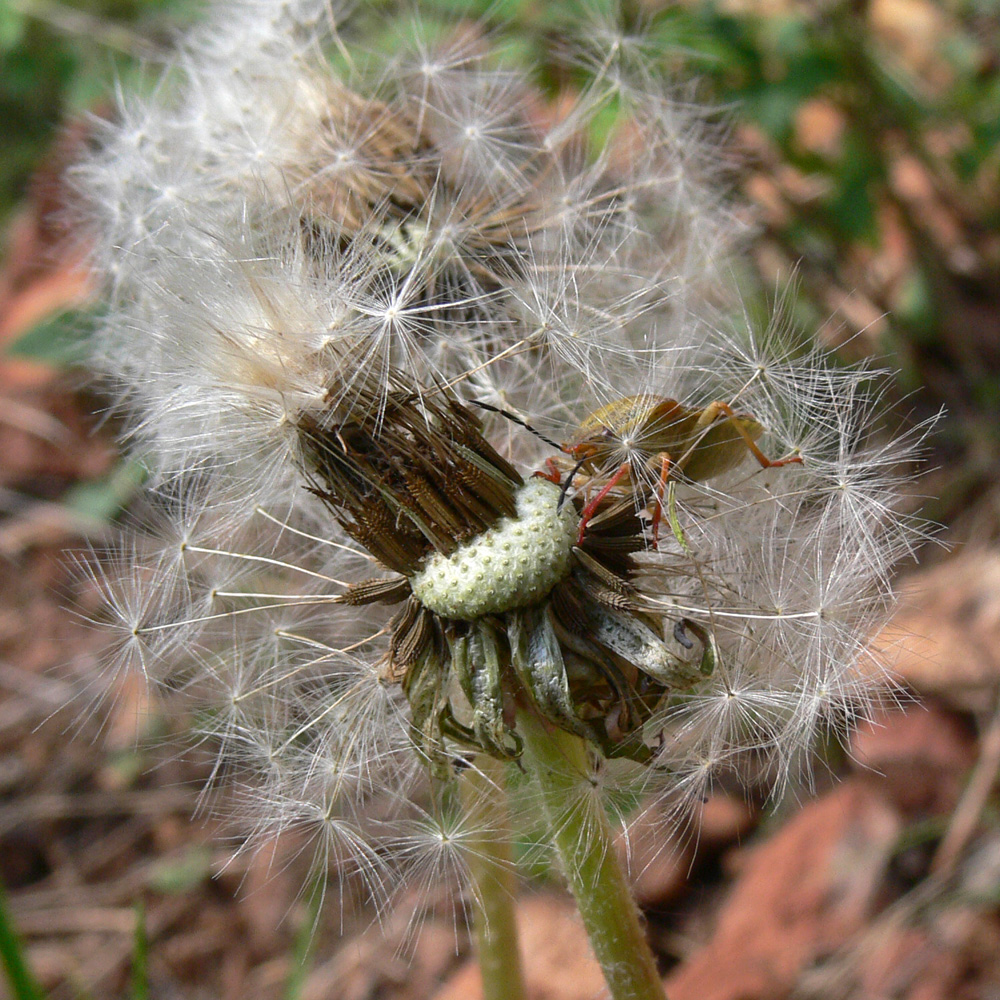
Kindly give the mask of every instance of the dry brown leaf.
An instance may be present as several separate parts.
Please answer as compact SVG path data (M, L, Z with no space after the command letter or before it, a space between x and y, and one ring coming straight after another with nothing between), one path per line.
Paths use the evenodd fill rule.
M517 907L517 920L521 944L524 975L528 1000L601 1000L608 996L600 968L590 949L586 934L573 904L569 899L548 895L541 895L520 900ZM433 1000L481 1000L482 992L478 966L474 960L465 964L435 996Z
M881 713L870 722L862 723L851 737L851 755L862 770L861 777L877 782L881 793L886 796L906 815L916 817L947 814L955 807L969 772L976 760L977 749L975 736L968 724L954 713L938 705L911 704L902 708Z
M910 575L902 587L900 608L887 628L873 641L873 647L884 656L895 676L920 694L936 696L946 703L963 710L983 711L992 709L1000 679L1000 552L971 550L931 568Z
M807 806L771 838L753 850L720 914L713 938L674 972L666 982L670 1000L771 1000L787 996L803 970L858 930L872 914L892 848L902 827L898 815L870 788L855 779Z

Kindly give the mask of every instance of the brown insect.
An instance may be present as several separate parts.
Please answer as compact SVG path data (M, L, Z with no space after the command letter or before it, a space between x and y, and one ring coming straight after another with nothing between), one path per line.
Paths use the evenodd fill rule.
M764 469L802 462L801 455L794 454L775 460L766 457L756 443L765 428L752 414L737 412L726 402L714 401L702 408L687 406L674 399L645 394L624 397L594 411L581 424L574 438L561 449L576 461L569 479L579 471L596 480L607 479L581 512L579 538L582 542L588 523L606 497L614 490L630 491L653 502L652 529L655 546L662 517L663 494L669 478L681 475L695 482L710 479L737 466L749 451ZM553 481L561 481L562 475L555 459L551 459L545 464ZM656 486L647 491L642 484L656 478Z

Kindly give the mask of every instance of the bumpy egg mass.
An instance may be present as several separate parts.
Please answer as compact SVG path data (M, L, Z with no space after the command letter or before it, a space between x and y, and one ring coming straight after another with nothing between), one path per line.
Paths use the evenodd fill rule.
M541 600L569 573L571 552L576 541L579 517L573 504L565 501L559 510L560 486L542 478L532 478L521 487L516 496L516 517L503 517L492 527L448 556L436 553L410 581L413 595L428 609L446 619L472 621L488 614L497 614L531 605Z

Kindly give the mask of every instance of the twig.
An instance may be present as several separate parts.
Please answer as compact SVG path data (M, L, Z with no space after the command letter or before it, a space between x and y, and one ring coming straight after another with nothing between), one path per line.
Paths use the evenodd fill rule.
M961 855L974 833L984 808L1000 774L1000 698L981 740L979 757L972 771L970 779L954 811L948 828L935 854L930 867L931 874L944 880L951 876Z

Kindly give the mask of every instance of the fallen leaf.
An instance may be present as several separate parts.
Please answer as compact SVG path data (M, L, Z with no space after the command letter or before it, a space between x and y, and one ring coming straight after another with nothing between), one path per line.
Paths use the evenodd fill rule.
M884 874L901 827L900 817L870 788L854 779L808 805L773 836L752 850L730 895L722 909L711 941L689 958L667 979L666 988L671 1000L774 1000L788 995L802 972L863 926L874 910Z
M1000 553L990 550L966 552L929 569L910 574L900 589L900 606L889 625L873 641L873 646L897 678L920 694L936 696L947 704L965 711L992 710L1000 678Z
M570 899L550 895L539 895L518 900L517 920L522 953L522 965L528 1000L605 1000L608 996L600 968L590 949L586 933ZM463 965L438 993L434 994L434 1000L482 1000L482 990L478 964L473 960Z

